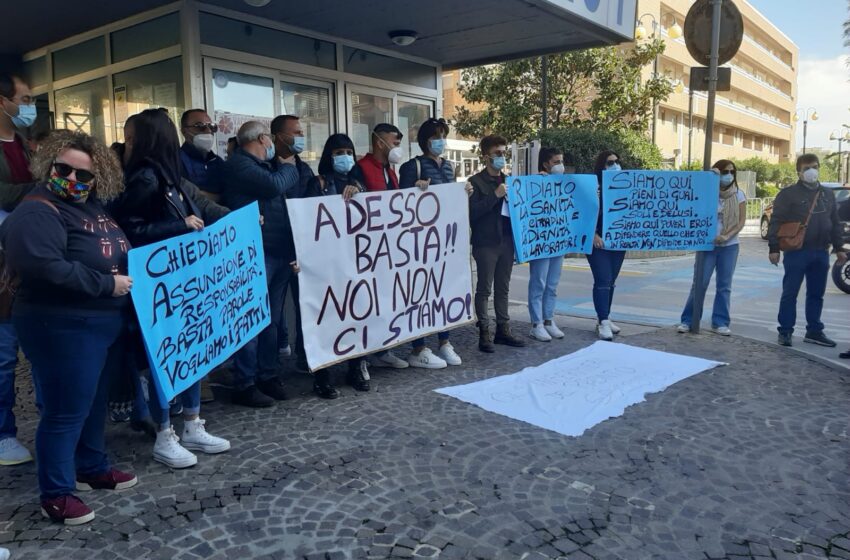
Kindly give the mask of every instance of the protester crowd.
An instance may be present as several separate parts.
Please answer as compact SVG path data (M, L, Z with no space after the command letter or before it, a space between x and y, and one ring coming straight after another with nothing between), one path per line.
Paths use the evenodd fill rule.
M449 125L441 119L429 119L419 127L416 140L423 154L402 163L402 132L390 123L377 124L371 132L371 152L357 155L351 137L335 133L326 140L316 174L300 156L305 148L305 133L297 115L279 115L267 126L255 120L242 124L226 160L212 152L217 126L203 109L187 110L176 124L163 109L148 109L126 120L123 143L110 148L82 132L53 131L31 151L21 131L33 124L35 112L27 85L17 77L0 74L0 205L8 214L0 227L4 296L16 288L0 327L0 466L31 462L30 452L16 439L14 377L19 347L30 362L40 417L35 444L42 513L54 521L75 525L90 521L95 514L75 493L95 489L120 490L137 484L137 477L111 467L105 448L104 427L108 414L121 418L121 404L133 427L151 436L153 459L175 469L196 465L198 455L228 452L231 442L207 432L201 413L204 387L197 382L170 403L160 401L146 374L147 360L129 296L134 283L127 270L128 250L206 228L233 210L258 202L272 323L232 357L232 402L246 407L268 407L288 396L281 373L281 357L294 354L295 371L309 373L302 339L298 280L299 262L287 211L287 200L323 196L357 197L360 193L410 188L428 190L455 182L455 170L444 156ZM779 315L779 343L791 345L797 293L806 278L806 341L832 346L820 321L830 246L844 260L834 194L818 185L816 156L804 155L796 162L801 181L779 193L771 222L770 261L778 264L780 250L785 252L785 277ZM471 246L477 274L474 299L481 352L494 353L497 345L523 347L527 339L512 330L507 297L515 258L511 222L504 212L508 139L490 134L478 143L483 169L467 181ZM731 285L738 253L738 235L745 223L745 196L737 185L735 164L722 159L713 166L720 175L719 226L714 250L706 253L702 288L706 287L716 269L717 289L711 323L716 334L729 335ZM448 331L348 361L346 382L358 391L370 391L369 367L439 369L463 364ZM531 339L545 343L565 336L553 320L563 256L531 261L528 294ZM604 248L601 204L592 253L586 256L593 275L592 291L599 339L612 341L621 329L609 319L624 252ZM539 157L539 173L563 175L569 157L556 148L545 148ZM314 392L323 399L339 397L327 369L312 372ZM599 154L593 167L601 185L603 171L621 170L621 156L609 149ZM682 312L680 332L691 329L694 289ZM288 333L284 308L288 293L294 303L295 333ZM791 246L784 223L800 223L803 235ZM171 422L176 414L184 419L179 437ZM489 307L492 297L496 326L491 325Z

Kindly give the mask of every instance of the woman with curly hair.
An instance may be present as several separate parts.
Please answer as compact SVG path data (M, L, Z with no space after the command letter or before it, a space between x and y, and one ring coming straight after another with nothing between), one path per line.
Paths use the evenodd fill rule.
M40 146L32 161L31 170L38 183L0 227L0 241L5 249L8 268L20 281L11 315L23 350L30 361L41 416L36 434L37 467L43 515L67 525L79 525L94 519L94 512L74 495L75 490L107 489L116 491L136 485L137 478L112 467L105 451L104 429L110 364L120 363L122 335L127 316L132 279L127 275L128 238L107 212L103 204L123 191L122 171L114 154L97 139L80 132L55 131Z

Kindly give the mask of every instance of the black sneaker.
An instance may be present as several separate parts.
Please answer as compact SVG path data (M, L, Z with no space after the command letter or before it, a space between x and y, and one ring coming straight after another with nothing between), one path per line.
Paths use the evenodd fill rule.
M321 398L331 400L335 399L339 397L339 391L332 385L330 378L329 371L326 369L315 372L315 377L313 387L314 393Z
M850 350L849 350L839 354L839 358L842 359L850 359Z
M782 346L791 347L792 345L792 333L779 333L778 338L778 344Z
M367 392L371 390L370 377L368 369L368 363L364 360L357 360L354 362L350 362L347 378L347 383L357 391L362 392Z
M282 381L281 381L279 377L274 377L269 379L256 381L256 387L264 394L278 401L287 400L288 395Z
M525 347L526 345L524 341L513 335L508 325L500 325L497 329L493 341L496 344L500 344L515 347Z
M261 392L257 387L253 385L245 389L239 391L235 391L232 396L232 402L235 404L255 408L265 408L273 406L276 400Z
M807 332L804 339L804 342L810 343L826 347L836 347L836 342L826 337L822 331L818 332Z

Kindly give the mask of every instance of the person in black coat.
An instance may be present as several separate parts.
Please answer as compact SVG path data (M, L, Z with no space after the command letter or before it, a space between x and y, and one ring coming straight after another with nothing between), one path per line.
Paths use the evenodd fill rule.
M202 195L196 186L181 177L176 129L166 111L159 109L150 109L138 114L134 122L134 136L126 142L129 155L125 168L126 190L113 207L114 215L134 246L142 246L202 229L226 215L230 210L214 203ZM158 428L153 458L173 468L184 468L197 464L197 458L189 449L210 453L225 452L231 447L229 442L206 432L203 420L199 418L200 404L200 381L179 395L183 406L184 428L181 439L177 437L170 422L168 403L159 403L157 391L151 391L151 413Z

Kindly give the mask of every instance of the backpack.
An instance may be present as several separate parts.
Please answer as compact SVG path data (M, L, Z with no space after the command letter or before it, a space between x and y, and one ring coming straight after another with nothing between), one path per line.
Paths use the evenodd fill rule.
M11 317L14 300L15 295L20 284L20 279L8 266L4 249L0 248L0 321L8 321ZM21 201L33 200L38 201L50 206L59 215L59 211L54 204L44 197L36 195L27 195Z

